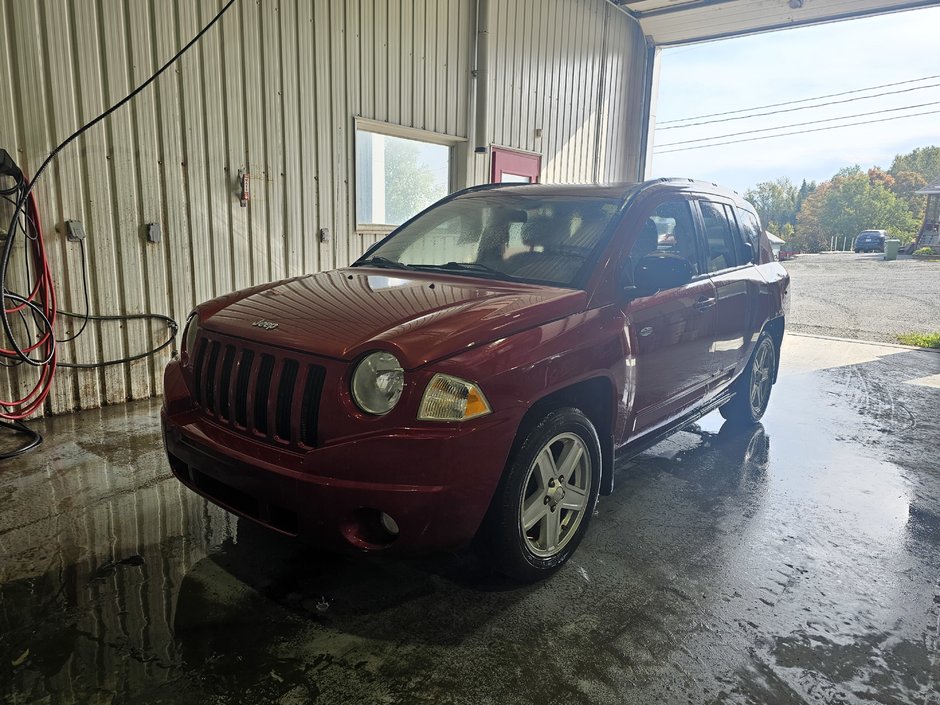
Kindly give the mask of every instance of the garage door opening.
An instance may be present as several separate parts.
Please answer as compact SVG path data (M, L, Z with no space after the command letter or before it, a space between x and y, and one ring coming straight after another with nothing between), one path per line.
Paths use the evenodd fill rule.
M940 262L914 261L940 255L940 238L928 207L933 197L940 201L940 145L935 128L940 114L940 73L936 68L935 29L940 23L938 7L662 49L658 100L654 110L655 129L649 171L654 176L689 176L730 186L756 205L765 230L782 241L778 246L794 278L794 298L788 329L807 333L898 343L907 334L937 334L940 310L935 283L940 273ZM902 249L898 260L887 261L894 246ZM865 231L876 235L858 240Z

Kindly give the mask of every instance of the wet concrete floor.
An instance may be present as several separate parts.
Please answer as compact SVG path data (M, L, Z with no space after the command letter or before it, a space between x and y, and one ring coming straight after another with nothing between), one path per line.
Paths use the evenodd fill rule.
M41 421L47 441L38 452L0 465L0 697L6 703L641 703L940 703L940 353L788 335L781 374L762 427L731 434L716 413L619 468L616 494L603 500L579 553L561 572L542 584L519 588L496 581L472 555L398 561L321 555L257 528L203 501L172 479L162 454L155 401Z

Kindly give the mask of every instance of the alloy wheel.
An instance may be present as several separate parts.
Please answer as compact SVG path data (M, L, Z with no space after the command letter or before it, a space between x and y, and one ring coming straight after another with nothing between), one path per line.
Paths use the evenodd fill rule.
M540 557L549 557L559 553L576 534L586 512L591 492L592 473L591 456L583 440L574 433L561 433L553 438L541 448L530 467L523 489L519 507L520 529L530 551Z
M755 415L759 416L766 406L772 386L773 346L768 343L760 346L755 355L751 375L751 382L749 396L751 407Z

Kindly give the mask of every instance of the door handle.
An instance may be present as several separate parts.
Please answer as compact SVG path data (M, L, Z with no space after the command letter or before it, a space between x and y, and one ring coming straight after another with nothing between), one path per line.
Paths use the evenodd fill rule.
M716 298L713 297L709 298L703 296L698 298L694 305L695 309L700 312L702 312L715 305L716 303Z

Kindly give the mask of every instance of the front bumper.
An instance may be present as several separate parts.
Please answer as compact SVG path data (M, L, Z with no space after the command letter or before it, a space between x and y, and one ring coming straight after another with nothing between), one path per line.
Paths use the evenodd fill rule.
M518 420L498 413L456 426L397 428L352 437L301 453L273 449L265 444L218 425L178 399L161 410L164 440L172 471L180 481L204 497L230 511L275 530L333 550L385 550L414 553L456 549L468 543L476 533L490 503L509 454ZM391 534L379 519L384 512L397 523L398 534Z

